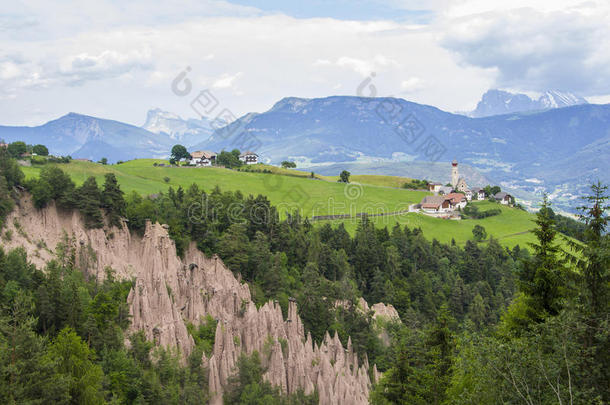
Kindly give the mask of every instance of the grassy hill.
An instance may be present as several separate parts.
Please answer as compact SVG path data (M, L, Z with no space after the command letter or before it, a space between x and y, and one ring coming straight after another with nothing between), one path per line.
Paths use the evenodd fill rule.
M534 214L486 201L475 201L470 203L477 205L481 211L491 208L500 207L502 211L500 215L482 219L448 220L439 219L418 213L407 213L395 216L379 217L371 218L380 227L386 226L390 228L396 224L407 225L412 228L421 228L428 239L435 239L445 243L450 243L453 238L458 245L462 245L468 240L473 238L472 229L478 224L484 227L488 234L499 240L501 244L512 248L516 245L527 248L527 243L535 241L535 236L529 231L535 227L533 222ZM354 232L357 226L357 220L348 219L342 221L349 232ZM339 221L330 221L335 224Z
M88 162L74 161L59 166L79 185L88 177L95 176L101 184L105 173L110 172L115 174L125 192L135 191L143 195L149 195L169 188L181 186L185 188L195 182L206 191L218 186L223 190L241 191L245 194L263 194L280 209L282 216L298 208L304 216L346 214L393 212L406 210L410 204L416 203L429 193L397 188L410 179L402 177L369 175L352 176L351 180L362 184L345 184L336 182L336 177L322 176L310 177L310 173L264 165L247 168L251 171L268 170L274 173L248 172L218 168L154 167L153 163L168 163L162 160L140 159L117 165L104 165ZM501 241L505 246L524 245L534 240L529 230L533 228L532 214L519 210L502 206L501 215L478 220L443 220L416 213L410 213L372 218L376 225L392 227L396 223L421 228L428 239L435 238L443 242L450 242L453 238L459 245L472 238L472 228L477 224L484 226L488 233ZM350 233L355 231L358 219L330 220L333 226L343 222ZM37 176L42 166L22 167L28 178ZM493 202L475 202L482 210L499 206Z

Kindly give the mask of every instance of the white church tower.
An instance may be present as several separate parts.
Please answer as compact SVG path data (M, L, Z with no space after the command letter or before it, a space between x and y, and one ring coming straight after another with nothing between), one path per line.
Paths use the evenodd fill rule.
M459 181L458 164L457 160L453 160L452 164L451 183L453 188L456 189L457 186Z

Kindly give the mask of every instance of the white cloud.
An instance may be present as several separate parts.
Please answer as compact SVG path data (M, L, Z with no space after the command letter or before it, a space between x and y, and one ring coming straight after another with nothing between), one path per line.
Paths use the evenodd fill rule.
M579 3L572 1L547 1L530 3L522 1L506 3L502 7L491 8L486 5L494 2L470 1L448 13L457 18L441 20L448 28L443 34L442 44L457 54L461 61L477 67L493 69L497 72L496 86L527 90L541 91L549 89L566 90L588 95L610 94L610 27L607 23L610 19L610 4L598 2Z
M423 81L418 77L411 77L401 82L401 89L406 92L411 92L419 90L423 88Z
M226 88L230 88L234 87L234 82L242 76L242 72L238 72L232 75L226 73L216 80L214 82L212 86L214 88L221 89Z
M14 63L10 61L0 62L0 80L4 80L13 79L21 75L19 67Z
M393 21L350 21L327 18L298 19L213 0L184 0L152 6L142 0L120 3L108 0L53 4L42 0L11 3L7 12L0 12L0 97L16 97L10 102L0 101L0 124L21 123L35 124L73 110L139 124L148 108L159 107L187 116L193 115L189 105L196 92L210 87L223 106L238 115L252 111L264 111L284 96L319 97L336 94L353 96L362 80L375 72L372 84L379 96L401 94L409 100L437 106L447 110L466 110L474 106L484 91L491 87L531 90L543 90L565 84L560 90L583 90L581 95L598 100L608 100L610 43L607 26L608 7L599 2L541 1L527 11L517 8L528 5L525 1L505 2L471 0L426 2L426 7L433 7L437 15L430 24L414 26ZM170 91L171 81L188 66L193 69L187 74L194 90L188 96L178 97ZM421 4L412 0L388 0L404 9L421 9Z
M128 73L135 69L148 69L152 67L150 50L146 49L142 50L133 50L126 53L122 53L115 50L105 50L97 54L90 54L86 52L73 55L69 55L60 62L58 73L67 79L68 84L72 85L76 84L80 84L90 80L99 80L118 77Z
M382 55L378 54L370 58L367 59L345 56L340 57L333 61L326 59L319 59L314 62L312 66L321 67L329 66L332 67L338 67L344 69L348 69L353 71L364 77L374 73L392 68L399 67L400 65L397 61Z

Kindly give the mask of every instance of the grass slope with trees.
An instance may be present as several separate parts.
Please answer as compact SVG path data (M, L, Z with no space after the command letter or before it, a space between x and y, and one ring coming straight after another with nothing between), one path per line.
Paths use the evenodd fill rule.
M75 161L59 165L78 186L91 176L102 182L106 173L113 173L125 192L135 191L144 196L179 187L185 189L195 182L202 190L211 191L216 185L227 191L240 191L251 195L263 194L278 208L282 218L297 208L303 216L339 214L350 214L354 217L361 212L376 213L381 211L390 212L406 210L410 204L418 203L428 192L399 188L407 178L388 176L350 176L350 184L336 182L338 177L324 177L315 175L318 180L312 179L309 173L265 165L244 166L241 171L215 167L201 168L152 166L156 164L168 164L165 160L141 159L114 165L103 165L90 162ZM533 228L533 215L524 211L484 201L473 203L483 210L499 208L503 214L492 217L474 220L451 221L432 218L422 214L412 213L370 218L379 227L391 227L396 224L420 227L428 239L434 238L447 243L453 240L462 247L466 241L472 239L472 231L475 225L481 225L503 245L513 247L517 245L526 246L535 239L529 231ZM333 227L342 222L350 234L354 234L358 221L357 217L352 219L330 221ZM39 177L42 166L22 167L28 179Z

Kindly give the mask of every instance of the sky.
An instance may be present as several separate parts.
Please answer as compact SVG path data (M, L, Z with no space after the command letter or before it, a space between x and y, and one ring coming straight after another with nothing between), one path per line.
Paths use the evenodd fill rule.
M263 1L177 0L169 2L106 0L52 1L46 0L12 0L0 4L0 125L38 125L72 112L143 125L148 109L160 108L190 119L198 115L191 105L205 91L216 103L236 116L267 110L284 97L322 97L334 95L393 96L455 112L472 110L484 92L492 87L535 94L547 90L571 91L596 103L610 103L610 1L526 0L462 0L355 0Z

